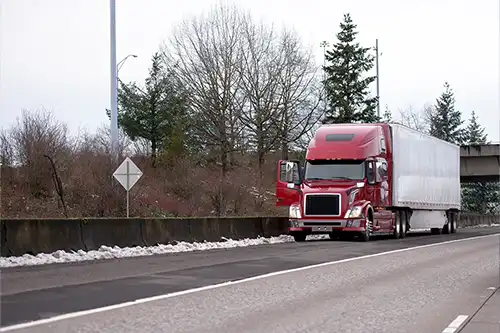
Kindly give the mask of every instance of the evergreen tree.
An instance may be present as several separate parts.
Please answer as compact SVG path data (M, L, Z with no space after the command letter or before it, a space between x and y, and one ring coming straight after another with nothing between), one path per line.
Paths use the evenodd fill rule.
M118 114L118 124L131 139L142 138L150 141L152 156L152 166L156 165L158 153L166 150L171 150L178 154L182 153L189 123L189 119L187 115L187 107L186 96L181 86L172 74L166 70L163 60L158 52L152 56L152 65L149 71L149 75L146 79L144 88L139 87L135 82L126 84L121 81L118 96L119 107Z
M392 113L389 108L388 105L385 105L385 108L382 120L381 121L386 123L390 123L393 122L392 115Z
M374 82L377 76L370 76L364 77L364 74L373 68L374 64L374 57L369 52L372 48L364 48L356 41L357 31L357 27L352 20L350 14L344 14L344 20L340 25L340 31L337 35L338 42L333 45L332 49L327 51L325 57L329 65L325 66L324 70L326 74L325 85L326 96L329 106L322 123L344 123L361 122L368 123L380 121L376 114L377 98L369 96L369 85Z
M455 109L455 100L454 93L446 81L444 85L445 90L436 101L433 112L429 115L430 125L429 134L446 141L457 144L462 144L464 139L463 129L461 127L463 123L461 116L461 112Z
M483 144L487 143L487 135L485 132L485 128L481 126L478 122L478 118L475 113L476 112L472 110L471 117L467 126L465 130L464 137L464 141L469 145L479 144Z
M500 201L500 184L497 182L475 182L462 184L462 205L464 210L482 214L493 213L497 203ZM464 142L471 145L476 144L483 144L487 143L487 136L485 133L485 129L479 124L478 119L474 111L473 112L464 133Z

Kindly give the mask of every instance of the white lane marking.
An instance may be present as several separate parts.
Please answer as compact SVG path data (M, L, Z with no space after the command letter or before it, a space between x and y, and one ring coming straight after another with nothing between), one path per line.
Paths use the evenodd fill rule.
M150 297L139 299L132 301L94 309L75 312L44 319L4 327L0 328L0 332L6 332L26 328L47 324L68 319L75 318L108 311L151 302L180 296L208 290L211 290L233 285L240 284L286 274L343 263L386 255L393 254L420 249L466 241L475 240L496 236L500 236L500 232L495 234L485 235L430 244L394 250L356 257L318 264L292 269L274 272L266 274L243 279L235 281L231 281L172 293Z
M468 317L467 315L460 315L456 317L456 318L447 328L442 331L442 333L454 333L463 323Z

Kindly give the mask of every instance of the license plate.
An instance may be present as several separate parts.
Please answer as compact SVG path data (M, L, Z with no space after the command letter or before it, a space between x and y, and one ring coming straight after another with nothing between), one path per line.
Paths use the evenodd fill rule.
M314 226L312 229L313 232L330 232L332 231L332 227L326 227L318 226Z

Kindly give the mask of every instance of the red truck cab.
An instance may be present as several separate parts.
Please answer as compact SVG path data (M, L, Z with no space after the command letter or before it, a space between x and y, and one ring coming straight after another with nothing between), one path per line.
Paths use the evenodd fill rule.
M298 161L288 161L280 160L278 164L276 191L277 206L289 206L289 232L296 241L304 241L309 234L329 234L332 238L342 234L357 235L362 241L368 241L373 233L392 233L398 237L404 237L405 231L398 230L394 225L395 214L391 210L392 159L390 127L386 124L333 124L320 126L308 146L304 166Z

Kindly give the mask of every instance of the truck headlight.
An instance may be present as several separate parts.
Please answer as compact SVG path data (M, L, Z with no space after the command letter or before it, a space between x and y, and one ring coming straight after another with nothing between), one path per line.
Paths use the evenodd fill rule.
M295 218L299 219L301 218L300 207L299 205L291 205L289 208L289 218Z
M360 206L357 206L350 208L346 213L344 217L345 218L358 218L362 217L363 214L362 209Z

